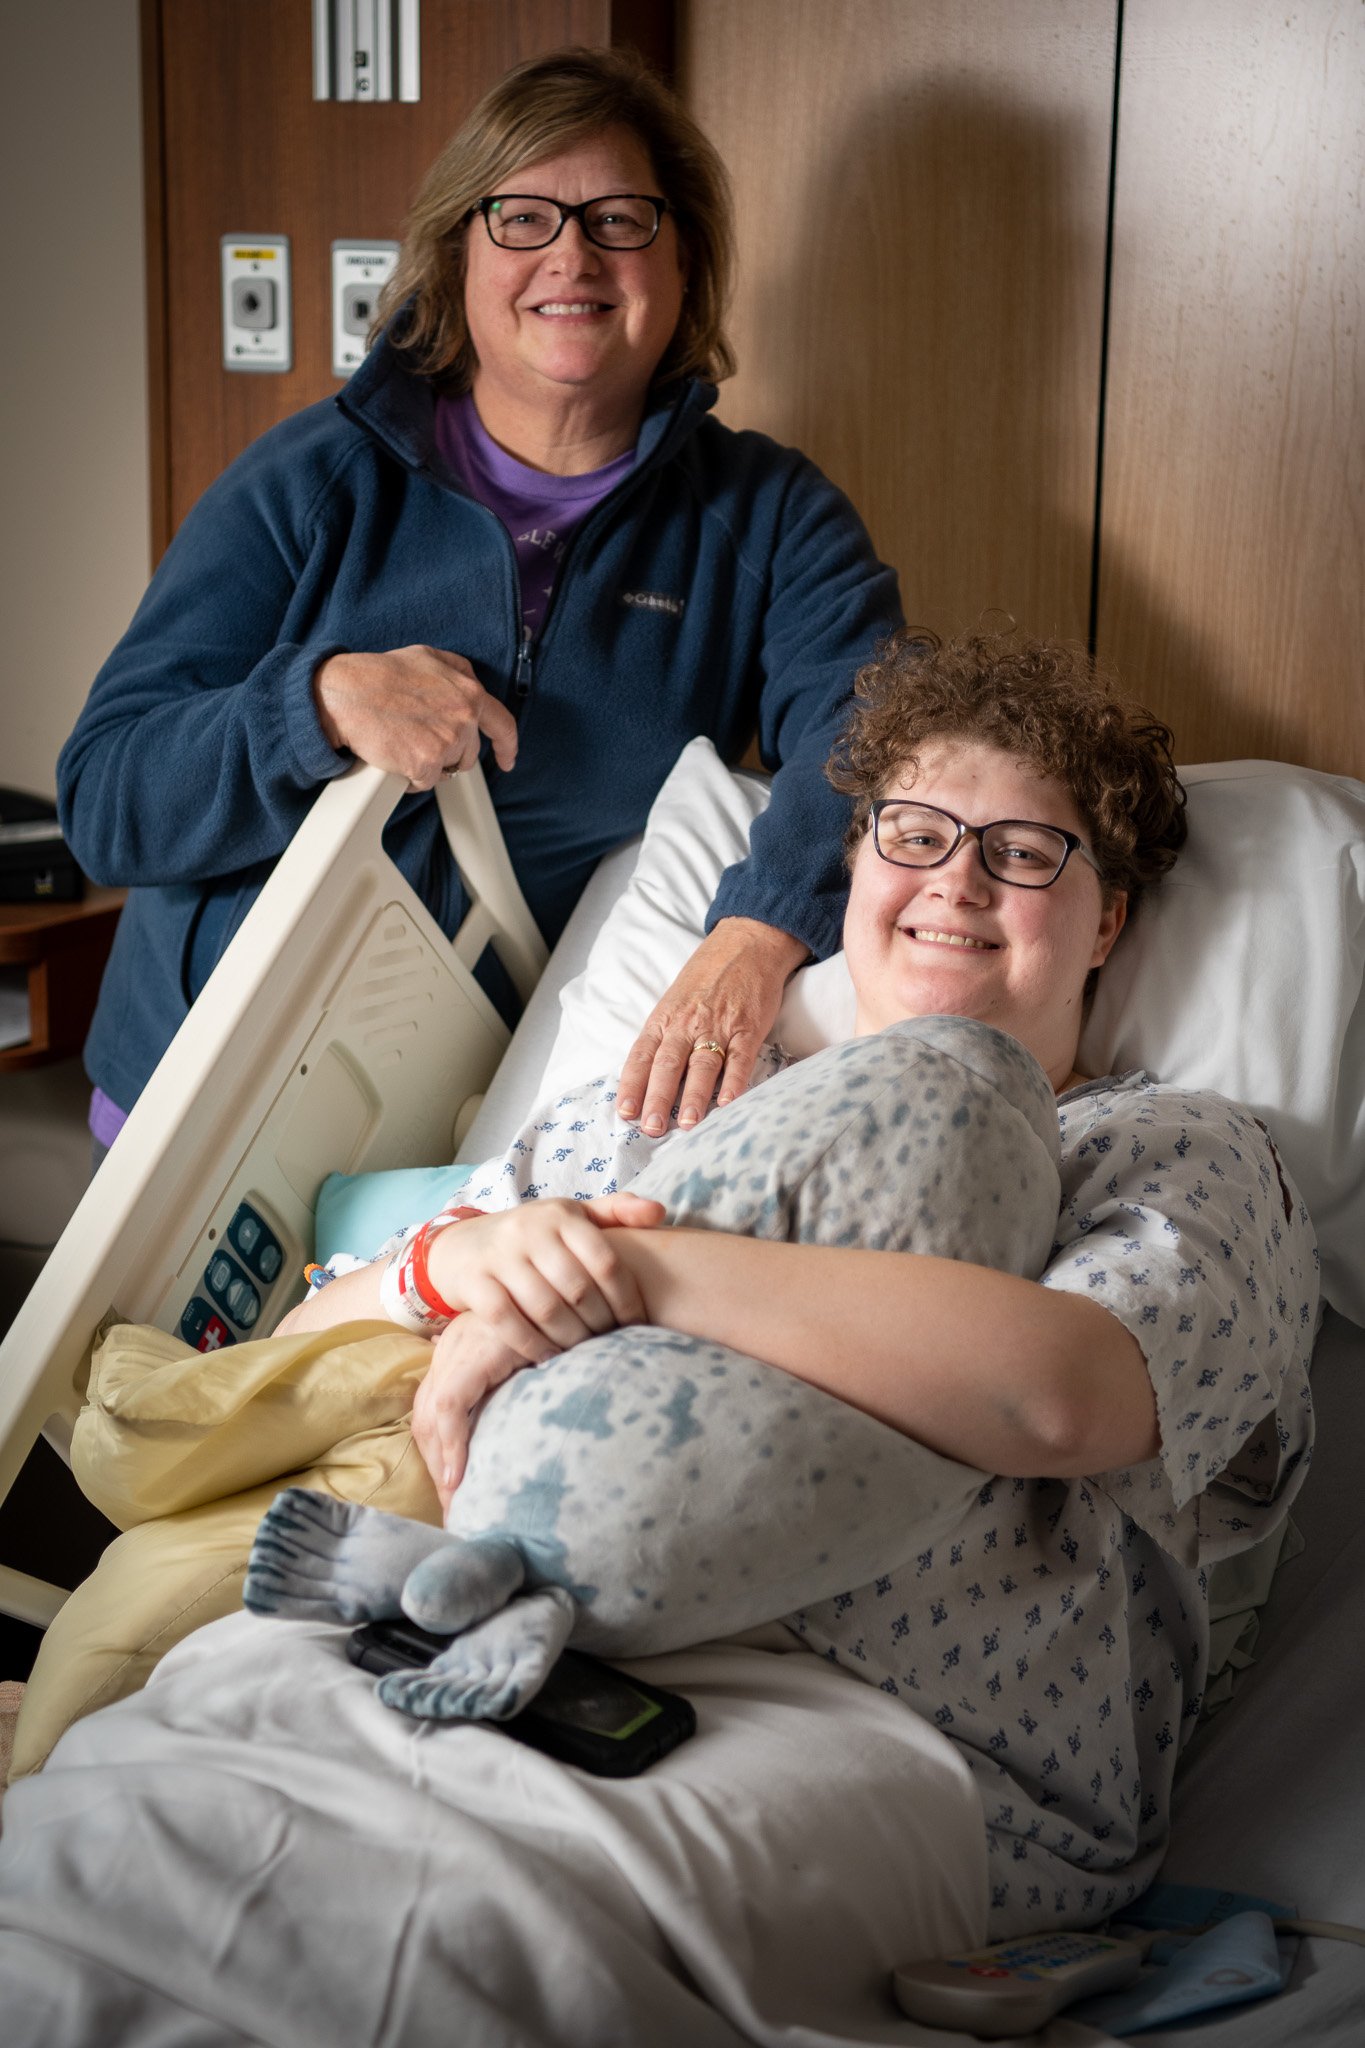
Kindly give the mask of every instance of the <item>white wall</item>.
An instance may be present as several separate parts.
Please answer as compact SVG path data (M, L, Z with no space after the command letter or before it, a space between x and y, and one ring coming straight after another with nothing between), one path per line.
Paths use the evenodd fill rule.
M0 0L0 42L5 58L4 112L0 122L0 189L6 194L7 257L3 267L12 294L0 330L0 782L53 794L55 759L101 662L126 625L150 572L138 0Z
M101 662L129 620L150 572L138 0L0 0L0 45L5 55L5 101L0 123L0 191L5 192L8 251L3 270L12 296L0 326L0 782L52 795L55 761ZM54 1241L84 1187L89 1165L83 1108L88 1090L76 1060L29 1072L0 1075L0 1328L18 1281L6 1270L16 1244L41 1246Z

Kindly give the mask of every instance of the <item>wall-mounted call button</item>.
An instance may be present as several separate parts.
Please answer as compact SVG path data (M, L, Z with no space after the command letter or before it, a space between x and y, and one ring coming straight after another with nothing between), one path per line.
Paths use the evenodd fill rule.
M375 318L380 294L397 261L398 243L389 241L335 241L331 246L332 284L332 373L339 377L347 376L362 363L367 349L367 336Z
M224 368L281 373L292 368L292 329L288 237L261 235L226 235L220 242Z

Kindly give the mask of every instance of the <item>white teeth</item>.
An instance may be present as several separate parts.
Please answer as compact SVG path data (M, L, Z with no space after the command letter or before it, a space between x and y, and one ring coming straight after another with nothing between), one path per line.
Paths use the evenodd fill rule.
M961 935L921 928L912 928L913 936L921 941L975 950L993 950L994 948L987 942Z
M598 302L551 302L535 307L538 313L555 317L572 317L594 314L607 309Z

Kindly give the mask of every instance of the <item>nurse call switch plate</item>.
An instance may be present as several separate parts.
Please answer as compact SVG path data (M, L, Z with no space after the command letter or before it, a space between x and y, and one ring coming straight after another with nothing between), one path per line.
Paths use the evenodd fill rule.
M379 294L397 262L398 250L396 241L335 241L331 246L332 286L332 374L343 378L359 367L367 350L367 333L374 319Z
M292 328L289 241L284 235L224 235L220 242L224 367L231 370L281 373L292 368Z

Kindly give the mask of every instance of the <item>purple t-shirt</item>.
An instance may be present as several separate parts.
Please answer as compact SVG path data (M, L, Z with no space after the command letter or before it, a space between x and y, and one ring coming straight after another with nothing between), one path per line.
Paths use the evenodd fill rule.
M524 465L495 444L480 421L471 394L436 401L436 443L443 460L467 490L501 519L513 540L519 570L524 635L529 639L538 631L552 594L559 563L570 535L597 503L627 475L637 459L633 448L603 467L580 475L560 477ZM128 1115L98 1087L92 1093L88 1124L96 1141L111 1146Z
M527 466L508 454L490 437L479 418L471 393L437 400L436 443L443 460L466 489L499 517L512 538L519 566L524 634L533 638L545 616L567 540L584 518L633 468L636 457L633 448L603 467L580 475L558 476Z

